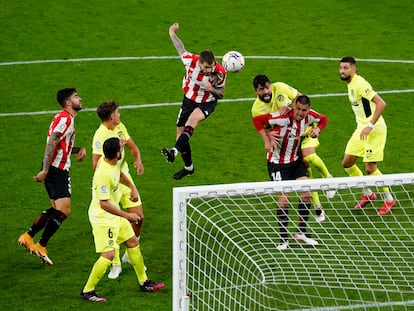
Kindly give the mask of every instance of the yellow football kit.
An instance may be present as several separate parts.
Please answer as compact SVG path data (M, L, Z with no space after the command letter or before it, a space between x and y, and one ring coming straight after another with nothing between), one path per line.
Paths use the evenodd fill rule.
M92 153L103 156L103 144L108 138L115 137L119 138L122 141L126 141L130 139L130 136L125 126L121 122L112 130L108 129L105 125L101 124L94 134L92 146ZM137 206L142 205L141 198L139 197L137 202L133 202L129 200L131 191L131 189L122 184L120 185L121 191L121 197L120 201L123 208L127 209L128 208ZM132 176L130 174L129 170L128 165L125 158L125 151L123 147L120 161L118 162L120 166L123 173L133 182Z
M100 253L119 248L119 244L121 244L133 236L134 232L129 222L124 218L110 213L102 209L100 205L100 200L107 200L119 209L119 202L121 197L120 184L120 169L118 165L112 165L107 163L102 156L98 162L93 178L92 193L92 198L88 212L89 220L92 226L95 243L96 252Z
M346 154L362 157L364 162L378 162L383 161L384 151L387 133L387 127L383 117L381 115L371 132L365 140L361 140L360 135L362 129L368 126L375 111L377 105L372 100L377 93L372 88L369 82L359 75L355 74L350 83L348 83L348 97L356 119L357 127L348 142L345 151Z

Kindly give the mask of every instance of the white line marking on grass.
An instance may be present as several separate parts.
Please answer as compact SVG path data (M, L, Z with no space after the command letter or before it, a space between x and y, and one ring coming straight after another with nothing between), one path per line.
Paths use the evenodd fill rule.
M141 57L113 57L91 58L81 58L65 59L39 60L19 61L1 62L0 66L27 65L35 64L52 63L84 62L101 61L119 61L142 60L153 60L174 59L178 59L178 56L145 56ZM342 58L322 57L291 56L243 56L247 59L276 59L299 60L324 61L338 61ZM367 62L396 63L409 64L414 64L414 60L404 60L382 59L361 59L357 58L356 61ZM222 56L218 56L218 58L222 58Z
M118 107L123 110L126 109L133 109L148 108L168 106L178 106L182 104L182 102L166 102L168 103L137 104L122 106ZM0 117L21 116L39 115L50 114L56 114L61 110L52 110L50 111L45 111L23 112L0 113ZM307 95L312 98L327 97L336 97L347 96L347 93L332 93L328 94L321 94ZM379 94L387 94L410 93L414 93L414 89L408 89L406 90L394 90L382 91L376 92ZM253 102L256 98L237 98L235 99L224 99L220 100L220 103L227 102L245 102L249 101ZM84 108L79 112L86 111L95 111L97 108Z
M341 58L323 57L312 57L292 56L244 56L244 58L255 59L278 59L299 60L303 60L324 61L337 61L339 62ZM357 61L364 62L371 62L392 63L414 64L414 60L403 60L381 59L368 59L356 58Z
M36 64L51 63L59 63L76 62L80 62L103 61L117 61L140 60L163 59L174 59L179 57L177 56L145 56L143 57L117 57L95 58L84 58L66 59L44 60L22 61L4 62L0 63L0 66L24 65Z

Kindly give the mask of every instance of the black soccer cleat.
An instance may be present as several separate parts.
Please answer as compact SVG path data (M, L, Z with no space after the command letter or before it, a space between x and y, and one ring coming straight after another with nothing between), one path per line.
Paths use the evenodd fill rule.
M149 279L148 279L141 285L140 286L140 290L144 292L156 292L160 290L165 287L164 283L156 283L153 281Z
M173 163L175 159L175 154L173 150L171 149L163 148L162 150L162 154L165 156L168 163Z
M184 168L183 169L177 172L173 175L173 179L179 180L186 176L192 175L194 172L194 167L193 170L188 170Z
M93 291L86 292L86 293L82 291L80 294L80 297L81 299L93 302L106 302L107 300L107 299L103 297L98 294L97 294L95 290L91 290Z

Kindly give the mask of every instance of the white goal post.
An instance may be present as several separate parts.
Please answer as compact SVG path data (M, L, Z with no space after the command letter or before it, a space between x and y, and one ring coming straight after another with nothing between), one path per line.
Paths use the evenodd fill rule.
M200 310L207 311L312 310L332 311L347 310L414 310L414 173L380 175L378 176L348 177L277 182L261 182L182 187L173 188L173 311ZM321 202L326 214L326 221L321 224L315 221L313 207L308 222L308 231L320 244L314 247L298 243L291 237L289 248L284 250L275 249L280 240L277 216L277 194L284 193L290 195L289 216L289 234L293 236L297 226L297 209L299 193L304 191L319 191ZM376 215L383 202L381 190L384 186L389 188L397 203L388 214L381 216ZM353 208L361 197L362 189L368 187L377 194L377 200L360 209ZM336 196L329 200L324 194L326 190L337 190Z

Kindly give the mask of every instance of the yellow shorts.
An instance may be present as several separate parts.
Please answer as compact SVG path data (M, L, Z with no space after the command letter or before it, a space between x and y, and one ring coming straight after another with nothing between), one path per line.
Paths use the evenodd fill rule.
M120 183L119 185L121 194L121 198L120 200L121 206L125 209L142 205L141 199L138 193L138 201L136 202L131 201L130 199L131 189L128 187ZM133 181L132 177L128 174L127 173L128 178L133 182Z
M318 138L313 138L309 136L309 134L310 130L318 126L317 125L316 123L311 125L310 125L306 128L305 132L302 137L301 145L301 149L310 148L317 148L320 144Z
M379 162L383 161L385 144L386 144L387 128L385 127L381 128L379 127L374 128L365 140L360 140L360 134L362 130L365 126L358 126L351 137L348 142L345 150L345 154L361 157L363 158L363 162Z
M110 251L115 249L119 249L119 245L123 243L135 235L135 234L130 223L126 218L120 217L120 221L115 224L107 225L96 223L91 223L94 239L96 252L99 253Z
M317 148L320 144L318 138L313 138L307 135L308 136L303 136L302 139L301 145L301 149L309 148L314 147L312 148Z

